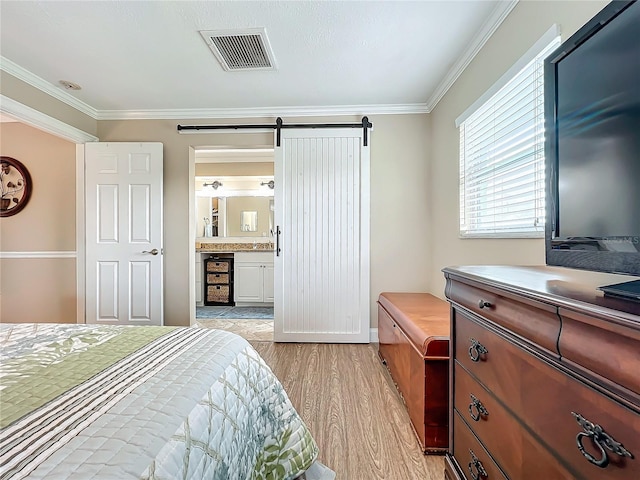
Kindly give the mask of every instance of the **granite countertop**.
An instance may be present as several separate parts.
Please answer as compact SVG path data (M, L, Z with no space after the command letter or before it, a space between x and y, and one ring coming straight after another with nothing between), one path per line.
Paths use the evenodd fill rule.
M266 243L256 243L254 249L254 244L250 243L212 243L196 242L196 252L205 252L203 253L212 252L226 253L241 252L273 252L274 248L272 244Z

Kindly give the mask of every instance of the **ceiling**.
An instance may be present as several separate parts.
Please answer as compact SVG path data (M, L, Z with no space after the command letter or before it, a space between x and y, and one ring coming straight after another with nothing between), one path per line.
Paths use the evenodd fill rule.
M377 113L429 111L516 3L512 1L221 1L0 1L0 48L2 69L79 108L95 118L198 118L260 114ZM224 71L198 31L265 27L278 67L273 71ZM80 91L65 90L58 81L67 80L82 86Z

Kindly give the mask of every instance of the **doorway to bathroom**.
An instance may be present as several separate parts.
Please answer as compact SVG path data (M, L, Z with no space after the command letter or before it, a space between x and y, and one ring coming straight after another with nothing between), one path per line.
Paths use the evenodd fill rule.
M195 266L195 323L202 327L229 330L253 341L273 341L273 298L273 227L275 207L274 202L274 148L200 148L195 150L194 190L196 243Z

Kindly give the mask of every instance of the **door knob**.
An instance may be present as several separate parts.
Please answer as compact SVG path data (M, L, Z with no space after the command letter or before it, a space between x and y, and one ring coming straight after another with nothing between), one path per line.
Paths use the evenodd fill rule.
M159 250L155 248L150 251L142 251L142 253L146 254L150 254L156 256L154 255L158 255L159 251Z

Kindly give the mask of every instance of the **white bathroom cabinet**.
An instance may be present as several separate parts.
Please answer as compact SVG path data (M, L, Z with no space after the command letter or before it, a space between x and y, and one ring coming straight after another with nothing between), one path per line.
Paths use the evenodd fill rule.
M236 305L243 305L273 303L274 297L274 265L273 252L238 252L233 256L235 257L234 268L234 298Z

